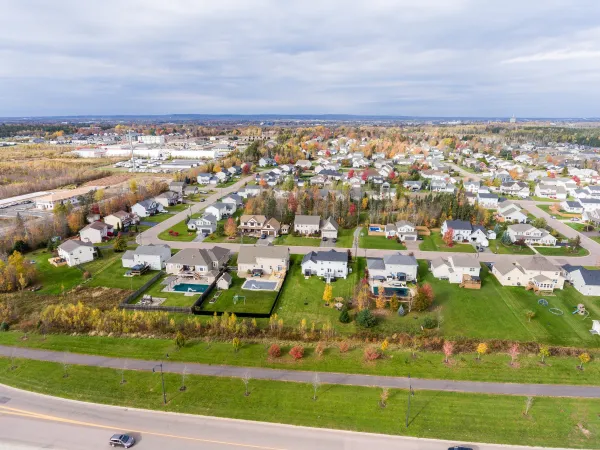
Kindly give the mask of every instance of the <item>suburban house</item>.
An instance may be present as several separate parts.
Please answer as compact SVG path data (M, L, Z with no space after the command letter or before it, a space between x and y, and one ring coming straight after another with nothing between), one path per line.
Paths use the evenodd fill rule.
M478 279L480 272L480 265L477 259L473 257L464 255L455 255L445 258L437 258L431 261L430 266L433 276L441 280L447 280L451 283L462 283L465 276L468 276L472 279Z
M131 268L140 265L147 266L152 270L161 270L165 268L167 262L171 257L171 248L167 245L153 245L151 244L138 246L135 250L130 250L125 253L122 258L123 267Z
M86 226L79 231L79 236L82 241L95 244L100 243L113 233L113 227L104 222L96 221Z
M403 186L406 189L414 192L419 191L422 187L422 181L418 180L416 181L404 181Z
M201 185L206 185L210 184L211 180L214 178L212 174L208 173L201 173L197 175L197 183Z
M187 184L185 181L174 181L170 182L168 187L170 192L171 191L177 194L179 198L183 197L185 188L186 188Z
M240 221L238 228L242 234L251 235L257 235L278 236L282 225L274 218L268 219L263 215L243 215L240 217Z
M560 203L561 208L565 211L569 213L575 213L579 214L583 213L584 209L582 204L578 201L573 201L567 200Z
M499 188L499 192L502 194L506 194L511 195L518 196L522 198L527 198L531 195L529 184L525 182L518 182L514 181L512 182L502 183Z
M415 227L412 223L403 220L392 224L385 225L385 234L387 238L396 238L402 241L416 241L418 237L418 234Z
M139 202L132 206L132 212L141 218L148 217L154 215L158 212L164 211L163 206L157 202L153 199L148 199Z
M296 215L294 221L294 232L301 234L308 235L318 234L320 230L320 226L321 220L320 216L316 215L312 216L308 215Z
M227 263L230 257L230 251L222 247L216 246L211 249L201 249L185 248L169 258L166 263L166 273L176 275L182 274L193 275L206 275L212 271L220 271Z
M563 274L573 287L583 295L590 296L600 296L600 270L592 270L579 266L564 265L563 268L564 269Z
M75 266L92 261L93 261L96 251L92 243L84 242L80 240L67 240L58 246L58 253L59 257L64 259L69 267Z
M231 203L217 202L205 208L205 214L210 214L214 216L219 220L224 219L222 218L228 217L234 214L237 208L235 204Z
M154 200L165 208L175 205L182 200L180 196L177 192L170 191L166 191L154 197Z
M261 193L262 189L260 186L256 185L250 185L237 192L238 195L245 199L258 196Z
M188 230L195 230L199 233L204 234L211 234L215 232L217 228L217 219L214 215L205 213L204 215L198 218L193 218L189 220L187 224Z
M239 248L238 261L238 273L266 274L279 273L289 270L290 257L289 248L281 246L265 246L243 245Z
M506 231L513 243L522 240L529 245L556 245L557 239L544 229L539 229L529 224L514 224L508 226Z
M183 192L184 197L186 197L198 194L199 189L198 188L197 186L186 186L184 189L184 194Z
M567 190L562 186L553 185L542 183L536 185L535 190L535 195L539 197L557 199L562 200L566 200L567 196Z
M596 225L600 225L600 210L594 210L592 211L584 211L582 215L582 220Z
M524 213L519 205L506 201L499 204L496 215L505 222L512 223L526 223L528 220L527 214Z
M495 209L498 207L499 197L495 194L487 193L483 193L479 192L477 196L477 200L479 205L487 209Z
M468 182L464 182L464 188L466 192L477 194L479 192L480 186L480 182L478 181L466 181Z
M264 158L260 158L258 162L259 167L265 167L272 166L276 165L275 160L271 158L266 158L262 157Z
M344 251L336 251L332 249L328 251L312 251L304 256L301 265L303 274L307 277L312 275L316 275L324 278L328 281L337 278L346 278L348 274L348 253Z
M584 212L585 211L590 212L594 210L600 209L600 199L596 198L579 198L577 201L579 202Z
M553 264L546 258L542 256L532 256L531 258L523 259L516 262L502 261L498 262L493 265L492 272L503 286L517 286L534 287L540 290L547 290L562 289L565 281L561 273L560 267Z
M337 239L338 235L339 226L334 218L330 216L330 217L325 220L321 220L320 224L321 236L325 238L333 239Z
M221 203L231 204L235 205L236 209L239 207L243 206L243 199L240 195L236 194L231 194L221 199Z
M477 244L485 247L489 246L489 239L495 239L495 236L485 230L484 226L472 225L470 222L461 220L446 220L442 225L441 229L442 237L450 228L452 231L453 241L458 242L468 242Z
M367 258L367 266L369 279L396 279L400 281L413 281L417 280L418 264L414 256L403 255L398 253L387 255L381 258Z
M138 217L134 214L128 213L124 211L118 211L112 214L111 214L104 217L104 222L109 225L113 227L114 230L124 230L135 224L139 221Z

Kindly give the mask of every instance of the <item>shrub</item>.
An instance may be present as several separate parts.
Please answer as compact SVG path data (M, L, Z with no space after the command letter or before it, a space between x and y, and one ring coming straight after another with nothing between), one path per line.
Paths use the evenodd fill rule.
M268 353L269 357L274 358L279 358L281 355L281 350L280 346L276 344L272 344L268 350Z
M356 317L356 321L360 326L364 328L368 328L372 327L376 325L377 321L376 317L372 314L370 310L366 309L364 309L358 313Z
M88 271L84 271L82 277L83 275L83 279L86 280L90 278L91 278L91 273Z
M349 344L347 341L343 341L339 343L339 347L340 353L346 353L349 349Z
M367 347L364 352L364 357L365 361L373 361L379 359L381 356L381 352L378 348L374 347Z
M321 342L319 342L316 347L315 349L315 353L320 357L322 357L324 353L326 347L325 343Z
M339 321L342 323L349 323L351 322L351 318L349 313L348 311L348 307L344 305L340 313L339 317Z
M175 339L175 344L178 349L185 347L186 341L185 337L179 330L176 334Z
M9 325L8 323L3 321L3 322L0 323L0 331L8 331L9 329Z
M290 356L296 360L302 359L304 354L304 347L298 345L293 347L292 348L289 353Z
M436 327L437 325L437 321L435 318L427 317L423 320L423 328L428 329L432 329Z

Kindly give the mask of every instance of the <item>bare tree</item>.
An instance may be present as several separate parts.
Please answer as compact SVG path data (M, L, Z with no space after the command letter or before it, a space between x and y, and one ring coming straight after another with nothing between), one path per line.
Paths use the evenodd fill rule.
M382 388L382 390L380 394L380 407L385 408L387 405L387 401L389 398L389 389L387 388Z
M242 378L242 382L243 382L245 387L245 391L244 395L247 396L251 395L250 394L249 387L249 383L251 379L250 371L247 370L244 374Z
M318 373L315 373L312 381L313 391L313 400L316 401L317 399L317 393L319 388L321 384L320 379Z
M63 378L65 378L69 377L69 370L70 366L67 361L68 357L68 353L64 353L63 358L62 364L63 368Z
M527 416L532 406L534 399L534 397L530 396L528 396L526 400L526 402L524 414L525 415Z
M10 359L10 363L9 370L14 370L18 367L16 364L15 350L13 347L11 350Z
M181 385L179 389L182 392L186 390L187 388L185 384L185 381L188 373L187 366L184 366L182 373L181 384Z
M124 376L127 368L127 364L128 363L124 362L121 369L119 369L119 373L121 374L121 379L120 384L122 385L126 383L127 382Z

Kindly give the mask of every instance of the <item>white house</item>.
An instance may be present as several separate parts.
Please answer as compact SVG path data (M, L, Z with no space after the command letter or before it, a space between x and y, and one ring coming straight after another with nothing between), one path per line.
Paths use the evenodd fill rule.
M112 235L113 230L112 226L100 221L96 221L82 228L79 233L79 236L82 241L95 244L103 242L109 235Z
M153 199L148 199L139 202L132 206L132 213L136 214L140 218L148 217L153 215L164 210L162 206Z
M539 197L557 199L562 200L566 200L567 196L567 191L564 186L551 185L545 183L541 183L536 185L535 191L535 195Z
M418 237L418 234L415 227L412 223L402 220L404 221L399 221L393 224L389 224L385 226L386 237L391 238L397 238L401 241L416 241Z
M325 238L333 239L337 239L338 235L339 226L337 222L334 218L330 216L330 217L325 220L321 220L320 225L321 236Z
M302 273L306 276L316 275L327 280L338 278L346 278L348 274L348 254L344 251L336 251L332 249L328 251L312 251L304 256L301 265L302 269Z
M493 265L492 272L503 286L526 286L530 283L539 289L544 290L562 289L565 281L561 273L561 268L553 264L546 258L542 256L532 256L531 258L523 259L516 262L504 261L497 262Z
M166 263L171 257L171 248L167 245L151 245L143 245L132 251L131 254L127 255L122 258L123 267L128 267L130 268L139 265L146 265L152 270L161 270L166 267ZM125 253L131 253L129 251Z
M231 203L216 202L205 209L205 213L215 216L219 220L225 217L231 216L236 210L236 205Z
M461 283L463 280L463 275L468 275L472 278L479 277L480 271L480 267L479 263L474 257L463 255L454 255L447 258L437 258L431 261L430 266L433 276L441 280L447 280L451 283Z
M296 215L294 222L294 232L301 234L307 235L318 234L320 230L321 218L317 215Z
M583 210L583 211L590 212L594 210L600 209L600 199L596 198L579 198L577 201L579 202Z
M238 261L238 272L242 273L265 274L280 273L289 269L289 263L290 259L289 248L281 246L265 246L243 245L239 248Z
M477 202L478 200L479 205L487 209L495 209L498 207L499 197L495 194L487 193L483 193L479 192L477 198Z
M154 200L165 208L176 205L181 199L180 195L176 192L172 191L166 191L154 197Z
M94 257L96 253L95 249L92 243L84 242L80 240L67 240L58 247L58 253L59 257L64 259L70 267L89 262L94 260Z
M600 296L600 271L587 269L581 266L575 266L565 265L563 273L568 281L573 285L573 287L583 295L590 296Z
M485 247L489 246L488 234L483 226L472 225L470 222L461 220L446 220L442 225L441 230L442 236L450 229L452 229L453 235L453 241L458 242L471 242Z
M189 220L187 224L188 230L195 230L199 233L204 234L211 234L215 232L217 228L217 218L211 214L205 213L202 217L198 218L193 218Z
M497 217L504 219L505 222L512 223L526 223L528 220L527 214L523 213L522 209L519 205L506 201L499 204L497 212Z
M114 229L123 230L128 228L129 226L138 222L138 218L133 214L128 213L124 211L118 211L110 215L104 216L104 222L109 225Z
M583 213L584 209L582 205L579 201L571 201L567 200L560 203L562 209L567 212L572 213L576 213L580 214Z
M394 279L401 281L413 281L417 280L418 264L414 256L404 255L396 253L379 258L367 258L367 266L369 278L373 280Z
M502 183L499 189L501 194L508 194L518 196L522 198L526 198L530 196L530 188L528 183L524 182L509 182L505 183Z
M506 231L510 237L512 243L522 240L529 245L556 245L557 239L546 230L537 228L529 224L514 224L508 226Z

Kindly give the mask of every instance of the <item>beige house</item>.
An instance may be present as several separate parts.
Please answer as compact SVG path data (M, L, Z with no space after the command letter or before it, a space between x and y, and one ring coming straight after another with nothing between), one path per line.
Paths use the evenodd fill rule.
M560 267L552 263L546 258L542 256L534 256L515 262L502 261L494 264L492 272L503 286L520 286L542 290L546 290L563 289L565 278L561 275L562 271Z
M238 256L238 272L242 274L246 273L261 274L269 274L287 271L289 267L290 256L288 247L276 246L265 246L241 245Z
M279 236L281 225L275 218L268 219L263 215L242 215L240 218L240 222L238 226L240 233L248 235L256 235Z
M138 219L134 214L128 213L124 211L118 211L114 213L106 216L105 215L104 222L107 224L112 226L115 230L123 230L127 228L131 225L137 223Z

